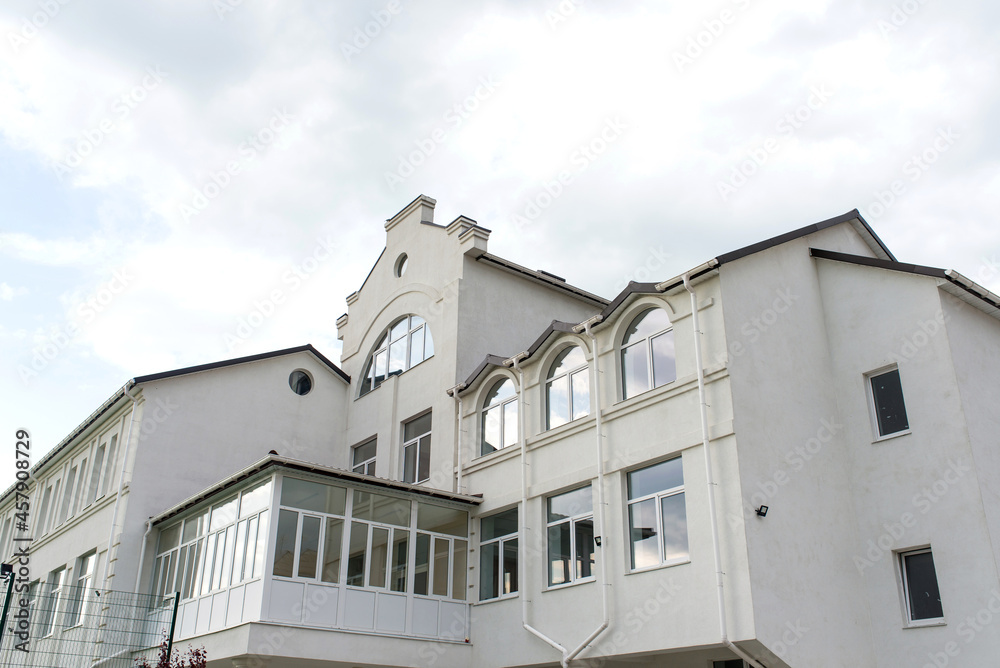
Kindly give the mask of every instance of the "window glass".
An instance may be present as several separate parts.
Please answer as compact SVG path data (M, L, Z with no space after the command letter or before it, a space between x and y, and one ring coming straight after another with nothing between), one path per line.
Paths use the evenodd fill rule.
M623 349L622 354L622 369L624 381L624 394L626 398L640 394L650 389L648 361L646 348L642 344Z
M418 529L466 538L468 534L468 513L464 511L422 503L418 503L418 510L417 525Z
M237 498L234 497L212 507L209 531L213 532L226 526L233 523L236 519L237 503Z
M386 576L388 556L389 530L383 527L372 527L371 558L371 563L369 575L369 586L373 587L382 588L386 588Z
M302 534L299 547L298 577L315 578L319 544L320 518L313 516L304 516L302 520Z
M159 539L158 552L163 552L174 548L178 546L180 537L181 524L177 523L161 531Z
M925 550L901 555L903 564L904 586L906 592L910 621L916 621L943 618L943 609L931 550Z
M898 368L870 378L878 425L879 435L883 436L909 429L908 424Z
M631 472L629 476L629 498L633 499L645 496L649 494L674 488L683 485L682 459L679 457L639 470Z
M433 594L437 596L448 596L448 583L450 570L448 566L450 549L450 541L435 536L434 541L434 573Z
M208 525L207 521L209 512L207 509L197 515L187 518L184 523L183 536L183 542L186 543L192 540L198 536L205 535Z
M518 511L516 507L511 509L488 517L482 518L481 523L481 540L488 540L512 533L516 533L518 530L517 518L518 520Z
M555 428L570 421L569 376L563 376L551 381L546 386L548 411L548 424L549 428Z
M588 485L579 489L551 497L547 501L547 523L549 575L548 585L553 586L592 576L594 555L594 542L592 488Z
M342 534L344 521L336 518L328 518L326 528L324 542L322 577L323 582L335 583L339 582L339 576L341 557Z
M453 585L452 598L462 600L466 600L467 578L468 565L467 560L468 543L464 540L454 540L454 547L453 576Z
M414 579L414 593L425 596L428 592L430 563L430 542L431 538L428 534L418 533L416 539L416 553Z
M365 372L360 384L359 396L366 394L379 386L387 376L400 374L418 364L433 355L433 344L428 325L423 319L415 315L410 315L402 318L393 323L379 339L365 366Z
M428 413L411 421L404 425L404 440L408 441L426 433L431 431L432 421L432 413Z
M364 579L369 525L361 522L352 522L350 537L346 584L353 586L364 586Z
M352 518L406 527L410 526L411 501L354 489Z
M295 478L283 477L281 489L281 505L319 512L342 515L345 513L346 503L346 489L312 481L308 481Z
M486 600L518 592L517 567L518 569L517 508L480 519L480 600Z
M674 339L673 330L652 338L652 351L654 386L658 387L676 379L676 369Z
M647 338L651 335L659 332L671 326L669 317L664 309L652 308L639 315L630 325L623 340L623 345L639 340Z
M628 398L676 380L676 371L674 339L669 318L665 310L658 308L651 308L638 315L632 322L627 330L622 343L621 360L623 387L623 398Z
M683 486L682 458L678 457L628 474L629 502L628 506L632 569L638 569L685 560L689 557L685 496Z
M572 416L574 420L589 415L590 402L589 385L589 373L587 369L571 374L572 404Z
M575 516L592 512L592 486L587 486L548 499L548 511L547 516L549 522L565 519Z
M655 499L648 499L641 502L629 505L629 510L631 541L632 567L638 569L656 565L660 563L657 539L656 504Z
M488 454L503 447L507 447L517 443L518 434L517 409L517 400L513 382L509 378L497 382L488 394L481 415L481 454Z
M297 529L298 513L287 510L280 510L279 516L276 541L275 545L273 575L285 577L291 577L293 573L294 552ZM211 562L211 557L206 555L206 562Z
M390 590L397 592L405 592L406 590L409 532L404 530L394 529L390 578Z
M485 600L500 597L499 584L500 556L501 543L495 542L482 545L480 549L480 600Z
M270 505L271 489L271 480L266 480L251 488L242 492L241 496L240 511L240 519L253 515L266 508Z

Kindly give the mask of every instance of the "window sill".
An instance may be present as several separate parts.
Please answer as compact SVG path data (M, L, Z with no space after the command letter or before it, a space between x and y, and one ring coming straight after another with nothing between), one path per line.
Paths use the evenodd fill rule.
M472 604L477 606L510 600L517 599L519 593L516 592L499 597L483 600L477 602Z
M542 589L543 592L549 592L562 590L585 584L597 582L595 576L585 578L582 578L568 582L554 585L550 585Z
M890 434L878 437L873 440L872 443L875 444L890 440L896 438L909 435L912 433L910 429L906 429L898 432L894 432Z
M626 576L631 575L644 573L661 569L674 567L691 563L690 557L683 560L660 564L639 569L630 570L625 573Z
M947 626L947 622L942 618L935 618L937 619L910 621L910 622L903 625L903 630L915 629L933 627L942 627Z

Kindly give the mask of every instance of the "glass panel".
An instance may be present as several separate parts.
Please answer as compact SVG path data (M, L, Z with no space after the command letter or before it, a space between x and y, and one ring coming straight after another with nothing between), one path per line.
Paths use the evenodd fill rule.
M593 508L592 499L592 487L589 485L548 499L548 506L547 521L552 522L579 515L591 513Z
M225 539L225 548L222 571L217 587L222 588L228 587L231 581L235 544L235 526L230 526L224 531Z
M273 576L291 577L293 573L294 550L296 539L298 513L287 510L280 510L274 554Z
M463 540L454 540L454 547L453 578L452 598L462 600L466 600L467 578L468 565L467 562L467 542Z
M432 414L428 413L411 421L404 425L404 441L410 441L431 431L432 425Z
M468 512L460 510L442 507L418 502L417 528L423 530L451 535L464 538L468 536Z
M406 527L410 526L411 501L358 490L354 490L353 507L352 514L353 518Z
M354 448L353 455L353 465L357 465L367 461L375 457L377 449L377 441L374 439Z
M481 454L488 454L502 448L500 426L501 407L497 406L486 411L484 411L482 419L482 443Z
M559 374L576 368L587 363L581 348L576 345L565 350L557 357L552 366L548 377L551 378Z
M404 530L395 529L393 535L393 540L391 564L390 579L390 587L391 591L400 592L406 592L408 548L408 542L409 532Z
M216 539L215 556L215 566L212 577L211 586L211 591L220 590L225 566L231 560L227 548L227 531L223 530L215 534Z
M386 379L387 353L385 350L375 355L375 365L373 383L376 388L379 385Z
M629 505L629 515L632 569L639 569L660 564L659 549L657 543L656 512L656 499L651 499Z
M557 585L571 581L570 567L571 555L571 524L567 521L548 528L549 585Z
M499 578L498 574L500 569L499 559L500 549L500 543L495 542L486 544L481 546L480 551L481 560L480 567L480 600L488 600L499 596L498 586Z
M198 595L201 590L204 570L204 562L205 556L203 547L205 544L205 539L201 539L188 548L194 550L194 556L189 561L191 573L188 589L185 594L185 598L192 598Z
M315 578L319 544L320 518L311 516L304 516L302 522L302 534L299 549L298 577Z
M197 579L200 566L202 540L186 547L188 555L186 561L186 565L183 576L183 585L181 591L182 599L191 599L195 594L197 583Z
M424 481L429 479L430 460L430 435L422 437L419 441L418 457L417 466L417 482Z
M401 338L408 330L408 318L402 318L391 327L389 333L389 341L395 341Z
M622 365L624 398L628 398L649 390L649 374L646 344L642 342L622 349Z
M371 561L368 586L382 588L386 587L386 577L388 556L389 529L381 527L372 527Z
M163 581L163 593L166 594L172 593L174 588L174 576L176 564L176 553L171 553L166 556L166 560L165 575Z
M239 584L244 579L243 572L245 560L249 520L242 520L236 527L236 539L232 573L232 584Z
M417 441L404 446L403 452L403 474L402 481L408 483L414 483L417 479Z
M270 505L271 489L271 480L267 480L243 492L240 507L240 519L245 518L262 510Z
M281 505L332 514L344 515L346 506L346 489L316 482L287 477L282 478Z
M518 541L516 538L509 540L503 541L503 594L513 593L518 591Z
M592 576L595 562L594 523L592 518L575 521L576 574L576 578L586 578Z
M427 359L434 355L434 347L432 338L431 333L429 327L425 326L424 331L424 339L425 343L424 350L424 355L423 359Z
M179 543L181 528L181 524L179 523L173 525L170 527L161 531L159 539L158 552L161 553L177 547Z
M880 435L885 435L908 429L908 423L904 403L899 373L897 369L871 378L871 383Z
M518 532L517 515L517 509L516 507L509 510L481 519L481 540L486 541L510 534L514 534Z
M410 334L409 366L411 367L416 365L423 361L424 345L424 328L422 327Z
M391 344L389 348L389 367L388 371L390 375L401 373L406 367L406 354L407 342L405 336L404 338Z
M668 490L683 485L682 459L678 457L646 468L631 472L629 476L629 499L633 499L657 492Z
M352 522L350 537L346 584L353 586L364 586L364 579L365 561L367 549L368 525L363 523Z
M252 577L259 577L263 572L265 561L265 554L268 538L269 516L269 511L263 511L259 516L259 526L257 531L256 548L256 553L254 557Z
M518 442L518 421L517 410L518 406L516 401L511 401L503 405L503 446L506 447L514 445Z
M588 415L590 406L589 383L589 371L586 368L571 375L572 395L572 419L577 419Z
M327 521L324 541L323 558L322 581L332 583L338 583L341 560L342 536L344 521L340 519L330 518Z
M414 581L414 593L424 595L428 594L428 584L430 553L430 536L422 533L418 533L416 539L416 551Z
M662 331L670 327L670 322L669 317L664 309L654 308L646 311L638 316L631 324L623 340L623 345L644 338Z
M237 498L234 497L230 499L214 506L211 511L211 518L209 528L209 532L214 532L234 522L236 518L237 506Z
M933 619L943 617L943 610L933 560L932 553L929 551L924 553L904 555L904 565L911 620Z
M216 558L216 547L218 535L213 534L206 538L205 556L200 575L200 594L203 595L208 593L211 589L212 575ZM291 574L291 567L289 564L289 577Z
M434 538L434 571L433 594L437 596L448 596L448 580L450 572L449 565L449 555L450 547L448 539L438 538Z
M569 376L563 376L548 383L546 387L546 398L548 409L548 428L554 428L569 422L569 398L568 394Z
M372 372L373 360L369 360L368 365L366 368L363 378L359 394L364 395L372 390L372 378L371 376Z
M183 535L183 542L186 543L197 537L205 534L207 529L208 509L195 516L189 518L184 522Z
M681 493L661 498L661 504L664 558L665 562L689 557L688 556L687 525L685 507L685 495Z
M676 380L676 371L674 341L674 332L670 331L651 339L653 364L654 387L658 387Z
M507 398L515 396L514 384L509 378L496 383L484 402L484 407L489 407Z

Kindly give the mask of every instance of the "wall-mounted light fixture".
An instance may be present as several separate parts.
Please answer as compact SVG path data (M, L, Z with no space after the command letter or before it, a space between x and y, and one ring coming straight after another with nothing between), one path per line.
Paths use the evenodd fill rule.
M594 538L596 546L600 547L602 543L602 541L601 536L595 536L595 538Z
M762 517L766 517L768 510L768 506L762 505L755 509L757 516Z

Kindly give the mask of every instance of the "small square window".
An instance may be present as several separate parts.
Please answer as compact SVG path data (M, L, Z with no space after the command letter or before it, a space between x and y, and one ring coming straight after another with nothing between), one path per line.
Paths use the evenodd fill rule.
M899 553L903 591L908 622L916 624L932 623L943 620L943 611L932 553L930 548Z
M898 367L887 371L869 376L872 407L879 438L909 430Z
M367 475L375 475L375 469L377 446L377 440L374 438L366 442L356 446L352 450L352 472Z

